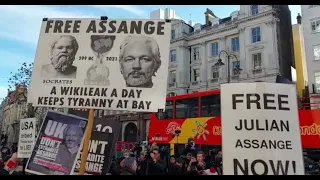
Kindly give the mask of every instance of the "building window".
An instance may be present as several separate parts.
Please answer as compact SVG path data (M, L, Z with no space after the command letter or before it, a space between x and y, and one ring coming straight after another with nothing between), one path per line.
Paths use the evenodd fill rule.
M169 78L169 82L171 83L175 83L176 81L176 71L170 71Z
M233 75L239 75L240 74L240 70L239 72L238 67L240 67L240 61L233 61L232 64L232 69Z
M219 67L215 66L212 66L212 71L211 69L212 73L212 79L220 78L219 77Z
M218 52L219 54L218 50L219 52L218 43L219 42L216 42L211 44L211 48L212 52L211 51L212 55L213 56L218 56Z
M252 43L260 42L261 40L261 38L260 27L256 27L251 29Z
M193 81L195 82L199 82L200 80L200 70L198 69L193 69Z
M172 119L173 115L173 101L166 101L166 103L164 111L157 112L156 114L156 118L159 120L161 120ZM173 96L176 94L172 92L173 93L170 93L166 96Z
M254 54L252 55L253 63L253 69L260 69L262 65L261 53L256 53L258 54Z
M175 30L171 30L171 40L174 40L175 38Z
M173 117L177 119L186 118L193 118L198 117L198 97L194 98L191 98L176 100L175 107L175 117Z
M239 37L235 37L237 38L232 38L231 41L232 51L237 52L235 51L239 51Z
M259 5L251 5L250 9L251 11L251 15L257 15L259 13L258 6Z
M199 54L199 47L195 47L194 49L193 47L193 60L199 60L200 59Z
M315 45L314 47L313 45L314 57L315 62L316 61L320 60L320 45Z
M208 96L203 96L199 97L201 98L201 117L205 117L220 116L221 108L220 109L220 104L221 100L220 99L220 95L206 95Z
M320 93L320 72L316 72L315 75L315 79L316 93Z
M316 19L316 20L311 21L311 28L312 32L320 32L320 19Z
M171 50L170 53L170 62L175 62L176 60L176 50Z

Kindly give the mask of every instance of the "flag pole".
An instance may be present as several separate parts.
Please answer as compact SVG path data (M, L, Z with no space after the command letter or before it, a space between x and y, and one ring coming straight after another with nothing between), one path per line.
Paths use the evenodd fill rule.
M85 172L86 162L88 154L89 147L91 136L92 129L93 127L94 113L94 109L90 109L88 118L87 125L85 132L83 145L81 158L81 162L78 175L84 175Z

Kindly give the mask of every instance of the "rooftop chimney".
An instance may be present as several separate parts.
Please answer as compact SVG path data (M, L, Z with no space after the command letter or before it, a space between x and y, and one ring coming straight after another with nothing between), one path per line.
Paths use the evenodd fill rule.
M302 17L301 16L299 12L297 18L297 23L300 24L301 24Z
M209 9L207 7L205 14L204 12L205 16L205 25L211 25L211 21L213 18L217 18L216 17L213 12Z

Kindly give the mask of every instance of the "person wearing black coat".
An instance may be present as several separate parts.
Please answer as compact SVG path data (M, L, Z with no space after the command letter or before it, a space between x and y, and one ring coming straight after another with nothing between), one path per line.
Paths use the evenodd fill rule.
M193 154L191 155L195 157L198 151L195 145L194 139L190 137L189 139L188 137L188 143L183 151L182 155L187 155L189 153Z
M166 162L162 160L161 161L160 154L158 148L154 148L150 154L150 160L148 160L147 169L147 175L163 175L165 172L166 166Z

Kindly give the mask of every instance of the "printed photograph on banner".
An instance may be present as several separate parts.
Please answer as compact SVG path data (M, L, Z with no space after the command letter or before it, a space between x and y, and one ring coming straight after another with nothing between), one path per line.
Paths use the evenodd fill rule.
M37 140L35 144L31 155L26 166L25 171L29 173L41 175L68 175L72 174L77 158L84 134L85 129L87 124L87 120L83 118L72 115L67 115L59 112L53 111L48 111L39 132Z
M81 109L86 108L148 112L155 112L159 109L164 109L165 103L169 60L170 44L171 22L164 20L109 20L105 21L94 19L48 19L42 22L41 30L36 53L30 87L37 90L28 93L28 102L35 106L76 108Z
M18 158L29 158L31 155L36 139L36 119L34 118L29 118L25 119L20 119L20 127L19 136L18 149L17 154Z
M221 85L221 109L222 137L223 175L304 175L304 167L298 114L297 97L295 85L289 84L266 83L243 83L225 84Z
M107 120L103 118L95 118L94 121L91 137L89 147L87 160L86 164L85 175L104 175L109 172L111 164L112 156L115 150L115 145L117 141L120 134L120 129L121 127L119 119L109 119ZM81 158L83 145L81 147L80 153L77 159L78 159L75 166L74 174L78 174L81 163ZM81 111L76 111L79 113Z

